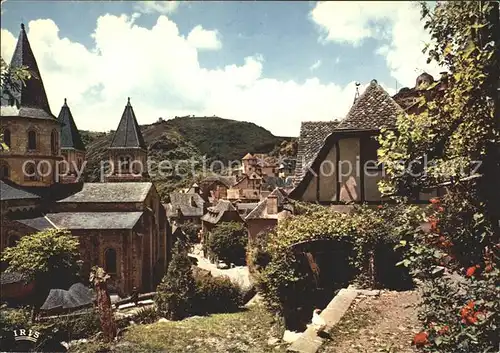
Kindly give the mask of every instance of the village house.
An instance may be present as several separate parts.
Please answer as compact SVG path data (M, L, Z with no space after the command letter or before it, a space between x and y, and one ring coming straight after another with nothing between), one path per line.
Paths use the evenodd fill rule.
M382 177L382 166L378 164L377 151L379 145L376 139L381 129L395 127L397 115L417 109L417 99L434 80L429 74L423 74L418 77L414 89L403 88L396 96L392 97L373 79L363 94L357 98L345 118L339 122L303 123L299 143L299 150L295 179L295 187L289 196L294 199L331 205L338 210L346 210L346 204L357 203L378 204L385 200L378 189L378 182ZM432 197L437 195L437 190L429 193L421 193L414 202L426 202Z
M170 223L183 224L181 223L191 222L197 224L201 224L201 218L204 214L206 210L206 201L197 193L190 190L188 192L184 193L177 192L168 194L171 202L165 205L166 212Z
M111 276L111 289L122 295L130 294L135 286L142 292L152 291L165 273L170 257L171 241L169 224L157 190L144 174L135 175L128 167L134 162L144 162L146 158L146 147L129 99L108 151L108 159L119 165L104 183L82 183L75 174L85 159L85 149L70 110L65 99L58 120L51 112L40 73L23 25L11 63L12 67L28 66L34 76L16 91L2 92L1 111L1 127L9 149L0 151L1 178L0 185L1 226L0 233L0 250L13 245L24 235L51 228L67 229L79 237L81 257L83 261L83 278L88 278L89 269L95 265L103 267ZM72 162L66 179L58 180L57 162L64 160Z
M285 212L286 214L287 194L277 187L266 198L259 202L255 208L244 218L247 225L248 234L249 238L248 239L251 244L255 243L260 235L267 233L275 228L278 222L280 213ZM291 207L290 209L287 211L291 211Z

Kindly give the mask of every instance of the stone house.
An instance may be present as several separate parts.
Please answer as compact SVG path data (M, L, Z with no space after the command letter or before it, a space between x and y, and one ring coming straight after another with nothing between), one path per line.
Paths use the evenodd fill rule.
M205 178L198 182L198 192L203 199L211 203L214 203L218 200L227 198L228 189L229 189L235 184L237 180L235 176L231 176L213 175Z
M128 295L134 286L143 292L152 291L165 273L170 258L171 244L171 230L157 190L144 174L134 169L146 160L146 147L129 99L108 151L108 159L118 165L106 183L84 183L75 179L57 180L58 169L55 163L62 160L79 162L79 158L85 158L85 149L70 110L65 100L58 120L52 115L39 71L23 25L11 63L11 67L28 66L34 76L14 91L2 92L1 125L9 149L0 151L0 162L2 172L0 184L0 251L9 246L14 246L21 237L48 228L66 228L79 238L85 279L92 266L97 265L106 269L111 275L112 288L121 295ZM72 177L76 171L69 169L67 174Z
M259 235L263 233L266 233L274 229L278 222L279 214L284 211L286 212L287 196L285 192L278 188L275 188L266 198L259 202L255 208L244 218L247 225L249 240L249 244L253 244L257 240Z
M294 199L332 205L339 210L344 210L346 204L357 203L378 204L384 201L378 189L377 183L383 176L382 166L378 165L377 150L379 146L376 138L384 127L390 128L394 126L397 116L405 113L405 109L411 109L415 107L413 97L411 105L398 104L379 84L373 79L362 95L357 99L344 119L339 122L326 122L318 125L306 134L299 139L299 153L295 178L295 187L289 196ZM432 197L437 195L437 191L427 193L421 193L415 202L426 202ZM422 85L422 80L429 80L427 75L417 78L417 85L413 92L419 92ZM318 136L313 142L309 136Z
M204 214L206 210L206 203L200 195L194 192L182 193L169 193L170 203L165 205L167 216L170 222L176 222L178 225L186 222L190 222L198 224L201 224L201 218Z
M207 212L201 219L202 221L202 232L204 237L218 224L225 222L239 222L244 223L244 221L237 210L230 201L224 200L219 200L215 206L208 207Z

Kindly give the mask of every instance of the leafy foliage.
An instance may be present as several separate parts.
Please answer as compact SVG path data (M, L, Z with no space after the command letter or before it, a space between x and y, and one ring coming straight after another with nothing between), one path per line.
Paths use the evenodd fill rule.
M16 246L6 248L3 252L1 256L2 261L8 262L7 272L22 272L28 280L34 280L37 282L45 282L49 285L61 284L73 280L79 269L79 243L78 238L73 236L69 231L57 229L51 229L32 234L21 237Z
M248 236L245 228L242 223L232 222L223 222L210 231L207 247L208 251L213 254L219 259L227 263L240 264L244 264L245 260L246 244L247 246Z
M0 95L8 97L13 98L11 92L14 91L19 90L21 85L25 85L26 81L32 78L31 73L27 66L24 66L12 68L0 56ZM0 131L0 150L7 150L8 146L4 143L3 134L4 132Z
M155 300L159 313L169 319L174 320L182 319L190 314L193 308L193 299L195 295L196 286L191 267L191 262L188 256L185 246L180 240L175 243L174 255L169 265L167 273L157 287L157 292Z
M198 234L201 229L201 225L197 224L193 222L186 222L182 224L181 223L180 227L182 231L186 236L187 240L190 244L194 244L199 242Z
M270 261L257 276L259 289L263 296L267 305L271 310L284 316L286 321L290 318L297 316L296 308L307 308L319 304L311 302L320 291L314 272L303 256L308 250L293 250L299 245L321 240L328 240L333 248L341 251L331 258L338 258L342 271L336 271L337 278L329 278L324 281L329 287L323 290L331 298L332 290L345 285L357 275L360 280L363 274L367 274L369 285L375 285L377 278L375 273L368 273L370 260L373 260L376 250L384 247L389 249L416 226L418 219L416 208L409 209L390 206L379 209L371 209L367 207L358 207L350 214L338 213L324 207L302 205L298 203L296 208L302 210L302 214L279 223L276 229L269 234L265 250ZM396 224L386 221L390 219L401 219L405 222ZM330 269L320 267L318 271L326 271ZM400 273L401 279L405 275Z
M198 314L207 314L229 312L233 312L237 310L242 303L242 293L240 288L227 277L214 277L209 274L195 277L196 285L196 291L194 301L194 312Z
M500 325L500 273L499 269L500 249L500 231L499 227L500 197L498 186L500 155L500 104L497 89L500 85L500 32L498 2L439 2L431 11L424 2L422 6L426 26L435 42L428 49L429 59L448 69L445 89L438 94L426 94L420 100L418 113L398 117L396 131L385 131L380 140L379 158L387 165L388 178L380 185L382 192L394 195L403 202L420 191L444 181L450 181L445 197L432 200L433 206L425 212L424 218L430 225L429 232L416 227L409 242L400 244L409 252L402 264L411 268L413 274L424 280L424 305L421 312L424 328L418 337L422 350L432 352L485 352L497 350L500 343L498 332ZM475 178L463 178L475 172ZM427 159L427 165L423 164L424 155Z

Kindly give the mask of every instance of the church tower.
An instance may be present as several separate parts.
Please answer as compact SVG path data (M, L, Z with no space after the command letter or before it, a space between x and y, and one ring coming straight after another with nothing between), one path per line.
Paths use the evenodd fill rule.
M61 163L60 168L61 182L66 183L72 183L84 180L78 180L78 176L82 175L86 153L86 149L74 120L74 119L65 97L64 102L59 114L58 119L61 125L61 154L66 162L67 163Z
M0 126L7 149L0 149L0 178L4 178L23 186L51 186L56 180L56 174L57 162L63 159L60 154L60 124L50 109L40 72L23 24L21 24L21 29L15 50L10 64L11 68L27 67L31 77L23 83L15 80L1 94L1 113Z
M130 102L130 97L128 101L116 131L108 149L108 157L111 168L106 179L107 182L143 181L149 180L149 176L147 170L147 149L134 112Z

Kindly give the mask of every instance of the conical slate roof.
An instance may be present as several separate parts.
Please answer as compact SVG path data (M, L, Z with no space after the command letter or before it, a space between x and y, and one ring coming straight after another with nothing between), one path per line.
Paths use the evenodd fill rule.
M10 65L11 68L18 68L26 65L32 77L26 81L24 86L21 82L13 82L15 87L10 87L9 91L4 91L1 96L2 116L17 116L41 119L56 119L54 115L51 113L42 79L23 24L21 24L21 29L15 50Z
M351 108L347 115L340 123L337 129L362 129L377 130L383 127L390 127L395 125L398 114L402 114L404 111L378 83L373 79L370 84L366 89L363 94L359 97Z
M113 148L139 148L146 149L146 145L145 143L134 113L133 109L130 103L130 98L128 98L128 101L124 111L117 129L113 137L110 147Z
M59 114L58 119L61 124L61 148L73 148L81 151L85 151L85 146L82 140L79 132L77 127L75 123L70 109L65 98L64 103Z

